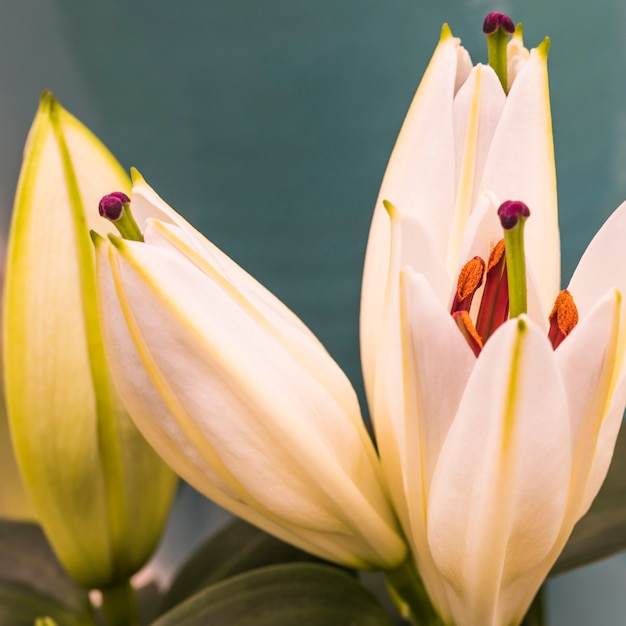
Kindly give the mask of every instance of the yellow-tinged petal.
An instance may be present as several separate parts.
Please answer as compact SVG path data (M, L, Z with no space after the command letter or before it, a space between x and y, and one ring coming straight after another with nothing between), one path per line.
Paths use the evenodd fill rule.
M404 530L411 541L420 572L442 615L449 615L446 593L432 558L427 539L427 521L428 503L432 479L443 444L456 414L469 377L476 362L476 358L454 322L450 314L438 300L424 276L407 267L401 272L401 311L400 318L402 341L402 391L406 438L400 452L406 460L406 493L410 525Z
M128 190L130 182L110 153L88 130L46 93L43 97L28 139L14 209L9 246L3 306L4 365L7 403L16 454L31 499L50 542L67 570L85 587L106 586L134 573L152 552L162 530L175 485L175 477L148 446L125 413L110 380L101 339L95 297L95 267L88 227L108 228L96 211L100 197L113 189Z
M454 122L456 153L455 169L457 173L454 213L450 225L446 253L446 267L450 275L454 275L460 263L464 263L468 259L460 259L459 254L466 223L477 201L486 160L489 153L490 145L506 100L500 81L492 68L482 65L476 65L454 98Z
M23 486L22 479L19 472L12 447L11 439L3 397L0 406L0 518L16 520L35 521L36 516L32 506Z
M526 317L506 322L487 342L471 375L457 414L442 449L433 479L428 512L428 539L436 565L447 583L454 624L459 625L518 623L514 619L527 608L518 604L530 584L536 591L546 572L519 586L519 580L545 559L557 539L567 504L571 471L569 440L569 420L566 396L551 346L544 333Z
M148 221L145 244L113 240L114 244L98 244L100 299L109 355L124 400L141 431L169 464L207 496L241 516L275 534L310 551L355 567L395 566L405 557L405 548L395 529L396 524L381 483L377 458L363 428L354 391L347 402L345 376L314 339L299 328L278 327L276 315L267 316L213 265L215 259L199 257L168 225ZM324 374L313 371L310 363L319 363Z
M612 456L615 440L598 445L599 435L611 402L616 378L616 358L617 338L620 325L619 314L621 297L613 290L601 299L596 304L579 322L555 352L555 358L560 369L569 404L572 454L571 514L575 516L571 523L575 522L586 512L602 483ZM591 473L591 467L597 462L604 468Z
M413 100L389 161L376 204L367 247L361 301L361 352L365 385L370 405L373 401L374 379L374 366L383 312L382 299L388 274L390 237L388 217L382 203L387 199L405 214L417 217L433 241L433 245L443 260L447 243L446 237L452 214L455 195L454 187L456 178L452 165L454 161L453 97L456 91L465 79L471 68L469 56L457 38L452 37L448 28L444 27L441 38Z
M549 96L547 65L547 43L533 50L513 83L493 138L481 183L503 201L510 199L523 201L530 209L532 217L528 222L525 229L526 257L535 274L546 317L560 288L560 243L558 225L556 179Z

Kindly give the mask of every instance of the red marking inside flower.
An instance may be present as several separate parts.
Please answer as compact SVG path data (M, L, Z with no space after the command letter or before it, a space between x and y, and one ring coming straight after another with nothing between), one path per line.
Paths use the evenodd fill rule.
M508 319L509 311L509 297L504 240L500 240L492 249L487 266L485 284L476 322L476 329L479 336L485 339L489 338L498 327Z
M555 350L565 338L572 330L578 322L578 312L572 296L567 290L562 290L558 295L549 317L550 327L548 336Z

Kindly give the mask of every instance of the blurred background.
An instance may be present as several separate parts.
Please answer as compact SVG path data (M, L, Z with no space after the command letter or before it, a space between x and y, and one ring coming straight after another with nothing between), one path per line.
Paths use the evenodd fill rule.
M384 0L59 0L0 0L0 233L6 237L23 144L42 90L50 87L62 104L95 132L126 167L136 166L157 191L206 235L281 298L311 327L346 371L363 399L358 353L358 305L362 264L371 213L385 166L407 108L446 21L476 61L487 61L481 22L488 11L502 10L524 24L526 44L532 47L550 35L550 76L559 191L564 285L593 234L626 195L626 4L621 0L596 0L593 7L578 0ZM614 626L626 613L626 557L616 557L553 580L549 586L550 625ZM157 560L164 576L227 517L190 490L181 494Z

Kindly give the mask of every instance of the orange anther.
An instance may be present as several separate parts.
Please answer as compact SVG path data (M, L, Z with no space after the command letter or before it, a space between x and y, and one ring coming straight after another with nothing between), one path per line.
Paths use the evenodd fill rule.
M475 256L463 266L460 272L457 284L457 296L459 301L463 301L469 296L473 295L482 283L485 270L485 264L482 258Z
M551 341L554 348L555 349L572 330L578 322L578 312L572 296L567 290L563 290L558 294L553 308L549 316L550 328L548 336Z

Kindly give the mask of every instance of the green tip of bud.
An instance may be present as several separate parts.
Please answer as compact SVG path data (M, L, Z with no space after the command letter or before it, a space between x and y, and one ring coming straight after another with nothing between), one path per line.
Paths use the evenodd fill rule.
M42 93L40 97L39 105L40 109L48 109L56 100L51 90L46 89Z
M510 317L514 318L527 312L527 292L524 238L524 224L530 213L528 206L520 201L506 201L498 208L498 213L504 232L504 238L509 300Z
M133 184L133 185L144 182L146 181L139 171L134 167L130 167L131 180Z
M94 246L94 247L98 247L104 240L105 242L104 238L95 231L90 229L89 234L91 239Z
M389 216L392 220L397 212L397 211L396 207L390 202L387 200L383 200L383 205Z
M448 24L444 23L442 26L440 34L440 41L442 41L449 38L453 36L452 32Z
M549 37L545 37L544 39L537 47L538 52L545 58L543 59L547 59L549 51L550 45L550 39Z

